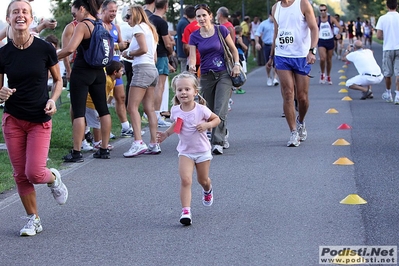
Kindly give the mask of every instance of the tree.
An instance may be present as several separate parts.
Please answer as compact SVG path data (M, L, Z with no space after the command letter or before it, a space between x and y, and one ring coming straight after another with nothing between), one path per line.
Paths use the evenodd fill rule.
M50 34L54 34L60 41L61 39L62 33L66 25L72 21L73 19L71 15L71 1L61 0L51 0L50 5L51 3L51 9L50 9L53 16L57 21L57 27L53 30L44 30L41 34L41 36L46 36Z
M368 0L347 0L348 5L347 8L348 12L348 16L349 18L355 20L359 16L362 20L367 19L368 19L372 16L376 17L377 18L386 13L386 1Z

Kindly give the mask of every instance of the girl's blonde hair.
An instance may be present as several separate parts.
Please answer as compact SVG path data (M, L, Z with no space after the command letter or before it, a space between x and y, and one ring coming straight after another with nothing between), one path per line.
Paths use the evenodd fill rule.
M148 17L145 12L142 6L140 5L134 4L130 6L131 12L131 18L134 24L134 25L138 25L143 22L147 24L150 28L154 37L155 42L158 43L159 39L158 34L154 25L149 21Z
M200 94L200 89L199 82L196 76L190 73L190 72L185 71L175 76L172 80L171 84L174 94L175 94L173 98L172 99L172 104L175 105L179 105L180 103L176 95L176 82L180 79L191 79L193 87L198 93L198 103L202 105L206 105L206 101Z

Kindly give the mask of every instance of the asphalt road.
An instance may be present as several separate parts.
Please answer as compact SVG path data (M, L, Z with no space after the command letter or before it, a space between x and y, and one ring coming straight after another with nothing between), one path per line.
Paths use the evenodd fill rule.
M288 148L289 130L285 119L281 117L282 101L279 87L267 87L264 68L258 68L248 75L248 80L244 87L248 93L241 95L233 94L234 106L227 119L230 132L230 148L221 156L214 156L211 166L215 202L211 208L203 207L201 201L201 188L194 180L192 205L193 225L185 228L180 223L179 178L177 168L177 136L172 136L162 144L162 154L154 156L142 156L126 159L122 154L130 147L131 139L116 140L111 160L86 159L84 163L67 165L62 171L63 179L69 190L69 198L66 205L58 206L53 199L48 188L43 185L37 187L38 204L44 231L33 238L19 237L19 230L24 226L24 210L16 194L10 194L0 200L0 265L318 265L320 245L398 245L398 200L397 155L399 150L397 139L399 130L398 119L399 106L384 102L381 98L385 83L373 87L375 98L361 101L359 92L340 93L340 75L351 77L357 73L352 64L345 70L342 62L334 58L332 75L333 85L319 85L319 63L313 66L310 90L310 106L306 121L308 139L297 148ZM339 202L353 192L369 202L363 205L344 205ZM333 165L341 156L350 159L355 165ZM377 61L381 63L382 47L375 43L374 48ZM341 137L349 142L349 146L336 146L331 144ZM343 122L351 126L350 130L337 130ZM337 109L338 114L326 114L329 108ZM353 101L342 101L343 96L350 96ZM143 139L148 142L149 136L146 132ZM342 69L346 73L338 73Z

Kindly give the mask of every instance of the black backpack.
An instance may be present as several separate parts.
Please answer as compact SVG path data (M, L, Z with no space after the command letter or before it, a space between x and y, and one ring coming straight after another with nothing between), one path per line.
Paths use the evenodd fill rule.
M113 59L114 43L113 39L109 32L105 29L102 23L102 20L98 19L99 20L83 19L90 21L94 26L93 31L91 31L89 26L85 23L88 28L91 34L91 39L89 47L87 50L83 50L83 56L85 60L90 66L95 67L104 67L110 64Z

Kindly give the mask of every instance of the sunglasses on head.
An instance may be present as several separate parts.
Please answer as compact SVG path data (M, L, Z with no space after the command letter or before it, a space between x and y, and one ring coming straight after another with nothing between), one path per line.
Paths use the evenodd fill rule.
M209 6L206 4L197 4L195 7L195 11L197 11L199 9L204 9L209 12L210 10Z

